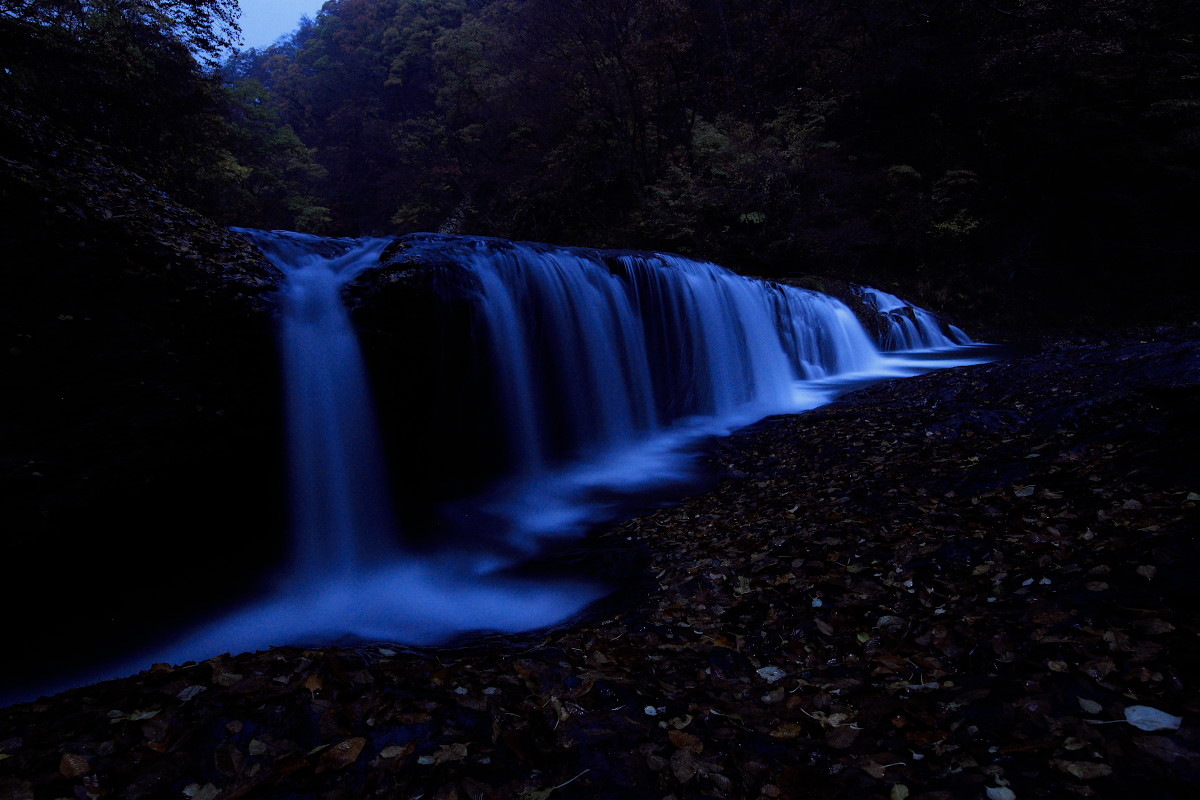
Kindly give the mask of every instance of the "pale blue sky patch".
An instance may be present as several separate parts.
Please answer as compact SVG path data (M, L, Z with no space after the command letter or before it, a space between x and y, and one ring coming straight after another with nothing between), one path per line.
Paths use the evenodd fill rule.
M242 15L240 22L243 34L243 47L262 49L272 44L279 38L295 31L302 17L306 15L315 18L317 13L324 3L324 0L240 0Z

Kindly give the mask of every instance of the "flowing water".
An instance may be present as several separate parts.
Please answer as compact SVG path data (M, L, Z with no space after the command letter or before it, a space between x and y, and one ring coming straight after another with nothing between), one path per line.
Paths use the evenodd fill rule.
M955 358L971 340L922 310L912 325L935 346L903 348L910 351L941 351L937 362L915 357L929 353L884 353L845 304L824 294L743 277L717 266L668 254L559 247L473 237L416 234L404 237L406 263L437 265L456 274L443 292L469 296L475 315L472 323L488 363L475 365L493 375L494 394L478 400L495 408L507 475L473 503L506 532L506 543L529 552L549 537L577 536L611 512L606 499L662 485L685 485L692 476L686 447L701 437L723 434L773 414L796 413L824 403L843 390L872 381L977 361L978 355Z
M478 630L513 632L549 626L573 617L610 588L578 579L519 578L504 569L556 538L581 536L628 498L650 488L686 484L695 474L689 448L705 437L723 434L772 414L801 412L862 383L988 360L968 348L967 334L888 294L864 287L860 293L883 317L883 340L877 343L843 303L822 294L738 276L719 267L665 254L589 250L425 234L405 236L407 261L455 273L432 302L467 301L481 362L461 366L485 374L490 394L472 399L481 418L499 421L490 438L504 467L487 489L454 505L464 519L487 521L499 534L417 551L405 545L409 532L398 529L366 368L340 292L349 280L377 264L388 239L328 239L291 233L242 230L287 276L281 291L281 341L292 488L293 550L261 599L167 645L104 674L121 676L158 661L176 662L285 644L315 644L361 640L433 644ZM420 420L435 430L457 420Z
M870 287L857 287L857 292L862 299L879 314L881 321L881 348L890 351L938 351L973 344L971 338L960 329L952 325L941 325L935 316L926 310L912 305L896 296Z

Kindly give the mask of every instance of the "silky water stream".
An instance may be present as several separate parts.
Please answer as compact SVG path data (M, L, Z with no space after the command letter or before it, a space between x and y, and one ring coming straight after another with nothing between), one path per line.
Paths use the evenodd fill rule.
M457 279L439 284L458 301L469 304L480 363L462 365L486 375L491 394L471 399L494 428L487 438L503 468L485 490L455 506L465 519L486 519L500 534L414 549L398 526L366 367L341 293L361 271L377 266L389 239L332 239L278 231L241 230L282 272L280 341L284 376L292 527L290 555L259 598L166 644L92 675L88 681L129 674L157 662L175 663L287 644L311 645L368 641L434 645L476 631L520 632L568 621L612 589L595 581L551 576L517 577L513 563L534 556L551 540L576 537L619 512L621 499L661 486L687 485L693 473L692 445L771 415L809 410L860 384L989 360L963 332L889 294L863 288L860 296L883 317L877 343L845 304L824 294L742 277L719 267L666 254L582 249L427 234L404 236L407 260L452 266ZM434 429L459 420L420 420Z

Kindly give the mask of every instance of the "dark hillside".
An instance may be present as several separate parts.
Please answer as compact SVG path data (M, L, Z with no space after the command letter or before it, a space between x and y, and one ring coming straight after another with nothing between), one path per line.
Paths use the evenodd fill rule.
M1200 170L1200 62L1194 43L1200 24L1194 4L1110 2L840 3L727 0L682 4L658 0L583 2L421 2L413 0L337 0L284 45L242 55L229 64L233 75L262 82L273 106L329 171L318 192L330 210L330 230L349 234L439 229L574 244L669 249L761 274L820 273L880 284L974 323L1010 321L1010 330L1187 316L1196 289L1192 265L1200 249L1190 215Z

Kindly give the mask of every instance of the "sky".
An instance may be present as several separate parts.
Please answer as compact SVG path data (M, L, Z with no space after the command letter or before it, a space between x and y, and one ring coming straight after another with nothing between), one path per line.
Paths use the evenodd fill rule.
M265 48L280 37L295 31L302 16L307 15L314 18L325 0L240 0L242 15L240 22L243 34L243 48Z

